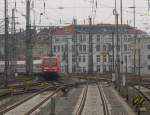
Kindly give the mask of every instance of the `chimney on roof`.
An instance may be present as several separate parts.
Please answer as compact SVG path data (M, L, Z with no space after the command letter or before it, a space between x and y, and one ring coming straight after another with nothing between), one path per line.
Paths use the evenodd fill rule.
M73 18L73 25L77 25L77 19Z

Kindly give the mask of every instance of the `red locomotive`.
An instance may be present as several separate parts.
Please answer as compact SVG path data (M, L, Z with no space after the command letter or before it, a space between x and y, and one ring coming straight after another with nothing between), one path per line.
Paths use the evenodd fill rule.
M42 65L41 69L42 71L42 75L46 80L53 79L58 79L61 71L60 66L60 59L59 61L58 57L53 57L45 56L47 57L42 57Z
M55 79L55 80L59 79L60 71L61 73L60 65L60 61L58 57L52 56L43 56L45 57L41 57L35 58L33 60L33 74L36 75L43 77L47 80ZM19 74L26 74L26 65L25 60L20 60L22 61L17 61L16 64L16 72ZM0 61L0 73L3 73L4 71L5 64L4 61Z

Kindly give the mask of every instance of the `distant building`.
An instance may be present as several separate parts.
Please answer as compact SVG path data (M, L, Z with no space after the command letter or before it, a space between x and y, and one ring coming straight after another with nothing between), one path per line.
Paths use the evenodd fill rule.
M51 47L51 33L49 29L43 29L39 32L38 32L34 38L33 45L34 43L33 48L33 52L32 50L33 54L33 57L44 56L48 55L49 51L50 53Z
M62 63L62 72L77 73L83 73L88 72L89 55L89 33L90 33L92 37L90 39L92 39L93 53L93 71L99 73L112 72L113 69L115 69L116 59L116 42L115 25L109 24L100 24L98 25L91 25L93 26L85 25L73 25L65 27L55 29L55 31L52 38L53 50L56 54L61 59ZM144 48L146 49L141 48L141 56L144 56L144 61L148 60L146 56L150 52L146 48L149 47L144 45L149 43L147 34L141 30L135 29L127 25L123 25L123 27L122 28L119 24L119 30L118 28L119 34L119 48L121 52L119 52L120 56L120 69L122 72L126 72L133 73L135 65L137 66L135 70L137 74L137 70L138 58L137 51L138 51L136 47L138 39L146 39L144 40L145 41L141 40L141 44L142 44L146 47ZM145 70L149 67L144 67L145 68L141 69L141 73L144 74L149 73L149 72ZM133 63L134 59L134 52L133 54L135 47L136 49L135 64ZM145 62L143 62L143 57L142 57L141 64ZM135 37L136 39L136 46L135 43ZM148 52L145 55L144 52ZM113 51L113 46L115 50ZM149 68L150 69L150 65Z
M67 73L88 73L89 62L93 62L93 73L102 73L111 72L115 69L116 61L116 38L115 25L109 24L100 24L98 25L91 25L93 26L85 25L72 25L64 27L54 27L47 29L42 29L38 32L33 30L31 36L33 48L32 46L33 57L36 57L48 55L48 54L52 49L56 55L60 58L61 62L61 66L62 72ZM126 25L120 26L119 24L119 41L120 67L120 71L123 72L133 73L135 69L135 74L138 74L139 66L139 47L140 49L140 66L141 74L150 74L150 40L148 34L140 30L132 28L131 26ZM15 46L12 42L14 38L11 34L9 37L9 45L10 47L9 54L10 58L13 55L13 51L12 47L14 46L16 47L17 57L16 55L17 60L20 59L25 59L26 45L26 36L25 32L20 32L16 34ZM0 60L4 60L4 35L0 35ZM93 57L93 61L89 59L89 38L92 39L93 52L92 53Z

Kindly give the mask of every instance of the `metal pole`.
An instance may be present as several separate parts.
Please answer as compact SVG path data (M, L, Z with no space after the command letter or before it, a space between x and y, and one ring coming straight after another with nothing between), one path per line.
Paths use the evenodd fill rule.
M75 39L74 43L75 47L75 72L78 73L79 71L78 72L79 68L79 63L78 58L79 54L78 47L78 33L76 29L75 34Z
M16 51L17 47L16 49L17 42L16 44L16 33L15 20L16 16L15 18L15 10L13 7L12 12L12 29L11 27L12 31L11 29L12 39L11 38L12 42L12 46L11 44L12 48L12 49L10 53L12 54L11 57L12 55L11 60L11 65L12 63L11 68L12 72L11 70L13 77L15 77L16 69L16 53L17 55Z
M133 0L133 24L135 30L135 0ZM135 74L136 70L136 47L134 50L134 70L133 68ZM134 35L135 39L134 37L135 41L134 39L134 45L136 45L136 35Z
M114 44L114 33L112 33L112 55L113 55L112 59L113 57L112 62L112 72L114 72L115 68L114 70L115 66L114 68L115 62L114 54L115 50L114 47L115 49Z
M78 51L77 38L77 32L75 30L75 45L74 43L75 47L75 66L76 64L75 69L76 74L78 71L77 72L78 66L78 60L77 59L78 55Z
M122 37L123 39L122 35L123 31L122 33L123 27L122 29L123 19L122 7L123 3L122 5L122 0L120 0L120 11L121 19L120 17L121 23L121 28L120 26L121 32L120 31L121 39L120 37L121 41L120 39L121 45L120 44L121 47L121 53L120 51L121 55L121 71L122 73L124 69L123 68L123 42Z
M75 69L74 67L76 74L78 71L78 64L79 66L78 59L78 39L77 41L78 33L76 28L77 22L77 21L74 17L73 21L73 25L75 29L74 38L75 38L74 41L74 52L75 64L74 62L75 67Z
M53 50L53 35L54 29L53 27L50 33L51 34L50 37L51 38L50 41L51 39L50 50L54 51ZM48 33L48 35L49 35L49 34Z
M138 48L138 58L139 66L138 64L139 68L138 70L139 82L139 89L140 91L141 81L142 81L141 78L141 69L140 71L141 65L141 55L140 42L140 37L138 41L139 42L138 45L139 45Z
M119 89L120 85L120 65L119 52L119 41L118 28L118 15L116 12L116 23L117 21L116 28L116 36L117 34L116 43L116 60L117 64L116 62L117 66L116 64L117 68L116 70L117 72L117 85Z
M57 99L53 98L51 100L51 111L50 115L55 115L55 106L56 100Z
M92 74L93 72L93 44L92 35L92 31L91 33L92 29L91 30L92 26L92 19L93 18L89 17L89 50L88 63L88 73Z
M32 52L32 46L31 35L30 31L31 33L30 29L31 31L30 18L30 0L27 0L26 7L26 72L28 75L32 75L33 67Z
M66 72L68 75L69 67L69 59L68 61L69 54L68 52L69 48L68 44L69 46L68 41L68 40L67 38L66 44L65 48L66 46L65 50L67 54L65 54L66 59L65 57L66 60L66 64L67 68L66 67Z
M128 59L126 57L125 61L126 65L126 99L128 100L129 99L128 88L128 74L127 76L128 68L127 70Z
M117 12L117 1L115 0L115 9L114 7L115 13ZM116 15L115 16L115 24L117 24L117 22Z
M134 50L134 74L136 71L136 47ZM133 14L134 26L134 30L135 28L135 0L133 0L134 7L133 8ZM135 41L135 46L136 44L136 35L134 35L135 39L134 37Z
M135 0L133 0L133 13L134 17L133 15L134 25L134 29L135 27L135 23L136 25L135 18L136 18L135 15L135 7L136 9L135 4Z
M8 29L9 24L8 17L8 2L9 1L5 0L4 4L5 2L5 9L4 7L5 15L5 50L4 48L5 52L5 67L4 71L5 83L5 87L9 86L8 85L8 79L9 75L8 74L9 70L8 66L9 68L9 62L8 53L9 49L8 44L8 38L9 34Z

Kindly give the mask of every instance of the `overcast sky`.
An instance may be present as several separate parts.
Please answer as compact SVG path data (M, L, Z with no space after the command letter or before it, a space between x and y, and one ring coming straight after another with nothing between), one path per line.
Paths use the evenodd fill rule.
M91 0L30 0L35 2L34 3L34 10L31 10L31 14L32 24L33 24L34 17L35 19L36 25L63 25L68 23L72 23L72 19L76 17L78 24L83 24L85 19L85 23L88 24L88 17L93 15L95 18L94 22L95 24L100 23L114 23L114 17L112 12L114 7L114 1L116 0L97 0L97 8L95 8L96 12L97 13L92 12L92 4ZM146 23L150 23L149 19L148 4L147 0L135 0L136 2L136 27L141 28L139 29L144 29L148 30L148 26L150 26ZM129 23L129 24L133 26L133 9L128 8L128 7L133 6L133 0L123 0L123 23L127 23L127 19ZM24 27L25 25L25 17L23 16L25 13L26 4L25 1L27 0L16 0L17 4L17 20L20 24L19 23L18 27ZM0 0L0 15L2 19L4 15L4 0ZM14 0L8 0L9 2L9 14L11 18L11 10L15 5ZM117 6L118 12L120 15L120 0L117 0ZM41 22L40 19L40 13L43 13L43 16L41 16ZM45 11L44 8L44 1L45 1L45 7ZM61 10L60 7L64 7Z

